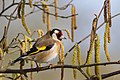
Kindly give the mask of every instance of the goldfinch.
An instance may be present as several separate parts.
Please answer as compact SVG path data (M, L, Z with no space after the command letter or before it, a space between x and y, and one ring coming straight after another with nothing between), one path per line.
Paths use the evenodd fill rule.
M25 59L32 60L36 62L42 63L46 63L52 60L53 59L59 54L60 50L60 46L62 42L62 39L66 39L63 35L62 31L59 29L54 29L49 31L45 34L45 35L40 38L38 38L31 49L24 54L19 57L10 63L10 65L12 65L19 61L21 61Z

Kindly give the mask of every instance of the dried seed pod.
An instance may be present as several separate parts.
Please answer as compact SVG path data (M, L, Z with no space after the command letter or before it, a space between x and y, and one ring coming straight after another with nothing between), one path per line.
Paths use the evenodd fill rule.
M30 9L31 8L33 7L32 0L29 0Z
M72 61L73 65L77 65L77 46L75 45L73 54L73 58ZM73 69L73 74L75 80L77 76L77 74L76 69Z
M55 19L58 20L58 8L57 10L58 4L58 0L54 0L55 8Z
M22 5L21 15L22 14L21 16L22 24L26 30L28 34L32 34L31 33L30 29L29 29L25 19L25 15L24 11L25 7L25 0L23 0Z
M104 34L104 50L108 61L110 61L110 56L108 50L108 29L107 25L109 24L106 24L106 28Z
M98 35L97 34L95 41L94 49L95 51L95 63L100 63L100 39ZM95 73L99 80L103 80L102 79L100 72L100 66L95 66Z

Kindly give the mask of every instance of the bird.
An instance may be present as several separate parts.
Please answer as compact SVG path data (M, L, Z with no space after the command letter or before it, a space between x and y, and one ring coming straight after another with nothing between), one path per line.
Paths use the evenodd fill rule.
M28 49L30 50L26 52L22 55L16 59L11 62L10 65L14 65L16 63L20 61L24 61L24 59L26 59L31 60L35 62L38 68L37 62L38 63L47 63L51 61L52 59L56 58L59 53L61 48L60 47L62 43L62 39L66 39L63 35L62 30L56 28L51 30L50 30L44 35L36 40L32 47L33 48Z

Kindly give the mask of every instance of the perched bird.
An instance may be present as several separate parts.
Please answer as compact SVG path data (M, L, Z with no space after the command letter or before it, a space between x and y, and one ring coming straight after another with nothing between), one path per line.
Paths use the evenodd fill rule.
M19 61L21 61L25 59L32 60L36 62L42 63L46 63L50 61L56 57L59 53L60 51L60 47L62 40L62 39L66 39L63 35L62 31L59 29L54 29L47 32L47 33L40 38L38 38L31 49L24 54L19 57L10 63L10 65L12 65Z

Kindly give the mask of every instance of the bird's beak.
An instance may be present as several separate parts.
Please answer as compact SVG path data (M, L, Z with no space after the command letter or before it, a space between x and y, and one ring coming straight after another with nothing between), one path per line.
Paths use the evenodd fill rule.
M66 39L67 38L62 35L60 38L62 41L62 39Z

